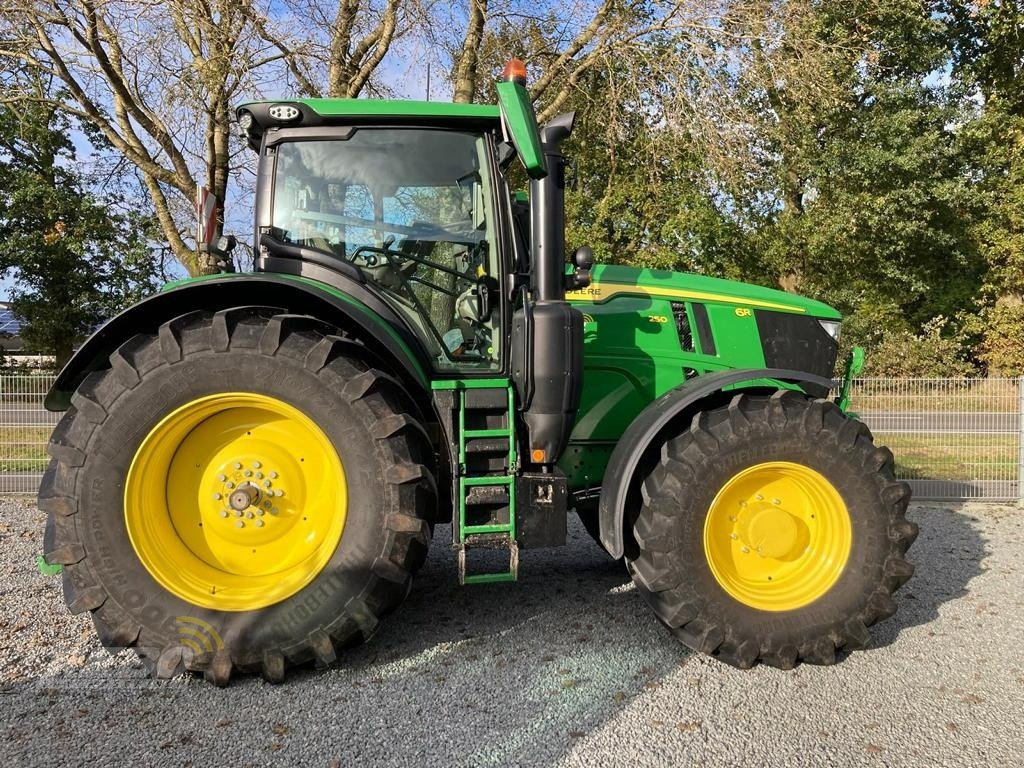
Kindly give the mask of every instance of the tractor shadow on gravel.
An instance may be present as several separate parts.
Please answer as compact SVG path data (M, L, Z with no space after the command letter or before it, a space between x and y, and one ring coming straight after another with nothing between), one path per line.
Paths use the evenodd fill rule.
M578 651L574 646L599 640L602 645L617 643L629 648L635 641L635 633L643 628L650 640L678 658L691 654L660 625L633 586L622 564L611 560L573 518L566 548L524 552L519 583L463 587L458 586L453 558L445 551L449 528L438 526L428 561L416 579L410 597L367 646L350 651L343 666L373 665L377 660L411 656L428 649L475 640L481 649L487 649L487 638L512 633L531 634L528 624L554 622L564 627L557 642L541 656L558 658ZM903 630L936 621L942 605L967 595L970 580L982 573L982 563L987 553L984 539L972 524L977 519L954 504L933 503L912 506L910 518L920 525L920 535L908 554L916 569L914 577L894 595L899 608L897 615L872 627L869 652L891 646ZM538 648L552 640L552 633L537 626L535 638Z
M895 642L902 630L930 623L938 619L941 606L968 595L970 581L983 572L982 564L987 554L986 542L973 524L977 518L957 504L925 503L912 505L908 517L920 526L919 536L908 552L908 558L915 566L914 577L893 596L899 608L895 616L871 628L872 645L869 651L885 648Z
M593 542L573 515L565 548L522 551L518 583L459 586L454 551L449 551L450 527L437 526L429 559L415 578L412 590L404 604L384 622L380 630L366 646L348 652L344 666L371 664L378 658L410 657L428 649L475 640L480 651L488 651L489 638L518 633L531 636L539 649L552 639L552 633L540 625L531 630L530 624L559 624L563 628L556 644L541 656L556 656L574 643L584 644L593 639L607 641L621 626L623 634L638 622L648 623L656 635L664 632L634 587L623 564L613 560ZM685 650L666 631L662 640L670 647L684 654Z

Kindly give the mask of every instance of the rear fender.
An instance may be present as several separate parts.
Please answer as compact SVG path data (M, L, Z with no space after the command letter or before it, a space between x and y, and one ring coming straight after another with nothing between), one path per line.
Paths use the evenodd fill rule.
M603 545L616 560L624 555L628 534L624 527L626 506L639 504L639 470L645 456L659 445L672 426L687 421L696 413L720 403L726 387L739 386L765 388L765 381L772 390L782 388L787 384L795 385L813 396L825 396L834 384L831 380L809 373L783 369L744 369L709 373L690 380L666 393L649 404L628 427L614 449L604 475L599 505L600 538Z
M285 312L311 316L344 330L372 345L374 352L392 365L392 371L418 402L429 402L428 360L422 346L391 308L364 288L353 282L352 292L343 292L311 280L287 275L258 273L227 275L187 281L143 300L108 321L85 342L60 372L45 399L45 407L52 411L68 410L73 393L89 373L109 367L110 355L127 340L140 333L155 333L161 325L175 317L197 310L215 312L232 307L257 305L278 308Z

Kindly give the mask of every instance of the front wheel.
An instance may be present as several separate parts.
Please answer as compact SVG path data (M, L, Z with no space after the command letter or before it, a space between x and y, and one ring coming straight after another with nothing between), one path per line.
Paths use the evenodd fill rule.
M380 620L401 602L426 554L430 535L428 518L436 502L430 444L407 395L394 379L374 368L358 342L334 335L314 320L250 307L216 313L192 312L163 325L157 334L136 336L113 354L109 369L91 374L80 386L49 444L53 459L40 489L40 507L49 513L43 551L48 562L64 564L64 594L72 612L90 611L101 641L109 648L133 647L159 678L201 668L214 683L225 684L234 670L262 672L270 681L281 681L287 667L312 662L329 665L342 648L370 637Z
M772 396L736 395L728 406L696 415L689 429L665 441L659 461L642 482L643 505L632 524L636 546L627 553L627 564L636 584L664 623L685 645L745 669L760 661L787 670L801 661L834 664L837 649L866 647L870 639L867 627L893 614L897 608L891 596L914 572L903 556L917 535L917 526L905 519L910 487L894 478L892 452L874 445L869 430L826 400L811 400L795 392L781 391Z

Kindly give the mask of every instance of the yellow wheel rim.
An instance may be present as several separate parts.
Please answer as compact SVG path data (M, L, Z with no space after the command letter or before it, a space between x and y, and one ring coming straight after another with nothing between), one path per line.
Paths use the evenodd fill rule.
M704 550L712 574L726 592L741 603L763 611L784 611L797 609L812 603L830 590L839 578L849 558L852 544L852 534L849 513L840 493L822 474L806 466L789 462L768 462L749 467L730 478L712 501L704 525Z
M136 555L155 580L174 595L197 606L228 611L254 610L270 606L300 591L323 570L339 544L345 524L347 492L344 469L336 450L321 429L301 411L273 397L248 393L225 393L199 398L170 413L143 440L128 471L125 492L125 522Z

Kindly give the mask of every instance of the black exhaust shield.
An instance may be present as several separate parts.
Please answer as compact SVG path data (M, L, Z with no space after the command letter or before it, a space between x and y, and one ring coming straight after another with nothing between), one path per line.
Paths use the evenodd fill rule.
M566 445L574 423L582 389L583 359L583 316L565 301L565 213L564 204L566 157L560 151L561 144L571 133L574 114L557 116L541 129L541 140L548 170L546 177L531 182L532 300L516 311L513 320L513 375L523 409L522 417L527 429L527 462L548 467L556 462Z

